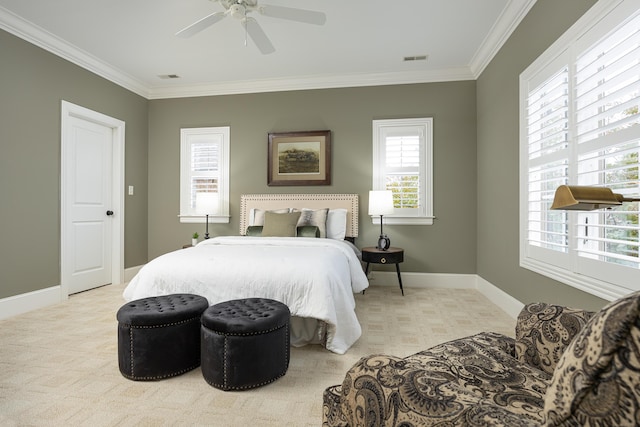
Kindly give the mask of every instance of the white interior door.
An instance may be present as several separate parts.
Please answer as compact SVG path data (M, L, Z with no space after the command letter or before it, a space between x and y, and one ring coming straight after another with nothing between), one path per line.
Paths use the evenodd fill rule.
M122 269L120 251L114 245L119 239L123 213L114 186L120 181L114 178L114 170L118 170L113 163L118 161L118 139L119 129L98 116L94 116L83 110L83 114L72 114L63 115L62 156L62 257L61 274L63 293L70 294L120 281L122 276L117 273ZM114 260L117 267L114 274Z

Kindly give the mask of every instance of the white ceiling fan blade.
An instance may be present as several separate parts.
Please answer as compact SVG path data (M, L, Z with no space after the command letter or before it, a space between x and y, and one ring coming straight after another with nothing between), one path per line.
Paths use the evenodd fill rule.
M201 31L216 23L224 18L226 14L225 12L215 12L201 19L179 31L175 35L179 37L188 38Z
M326 21L326 15L322 12L313 11L301 9L270 5L263 5L259 7L260 14L271 17L284 19L318 25L324 25Z
M258 48L262 54L269 54L275 52L275 49L268 37L256 20L249 17L243 20L242 19L242 24L246 30L252 40Z

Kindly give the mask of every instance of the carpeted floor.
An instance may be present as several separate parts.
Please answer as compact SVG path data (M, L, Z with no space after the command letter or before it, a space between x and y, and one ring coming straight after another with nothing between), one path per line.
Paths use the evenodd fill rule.
M290 366L286 375L270 385L243 392L224 392L208 386L198 369L178 377L155 382L133 382L120 375L117 362L117 324L115 313L124 302L121 296L124 285L111 285L72 296L68 301L51 307L0 321L0 426L11 426L320 426L322 418L322 392L327 386L340 383L347 369L364 354L384 353L405 356L445 341L486 330L496 331L513 336L515 321L476 291L407 288L403 298L396 286L375 286L356 296L358 317L363 327L363 337L344 355L333 354L318 346L292 348Z

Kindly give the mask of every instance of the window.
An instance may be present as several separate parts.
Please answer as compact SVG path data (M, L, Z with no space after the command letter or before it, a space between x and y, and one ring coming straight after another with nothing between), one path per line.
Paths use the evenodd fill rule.
M600 297L612 300L640 288L639 203L626 203L615 209L584 212L549 210L556 188L561 184L609 187L616 193L631 197L640 195L639 163L640 145L640 10L629 1L609 2L599 3L548 51L521 75L521 265L525 267Z
M229 223L229 147L230 131L229 127L212 127L208 128L187 128L181 129L181 143L180 208L180 222L205 222L205 216L209 214L209 222L216 223Z
M432 118L411 119L373 120L373 190L392 190L394 200L394 214L385 216L385 221L389 224L432 224L433 220L432 187ZM372 217L373 223L379 223L380 217Z

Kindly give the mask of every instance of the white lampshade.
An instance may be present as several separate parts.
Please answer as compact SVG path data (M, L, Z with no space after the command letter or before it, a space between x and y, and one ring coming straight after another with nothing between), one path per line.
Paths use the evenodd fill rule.
M196 204L195 209L198 214L203 215L209 215L216 214L218 209L218 193L208 192L196 192Z
M369 207L368 211L369 215L388 215L394 213L393 196L392 191L384 190L382 191L369 191Z

